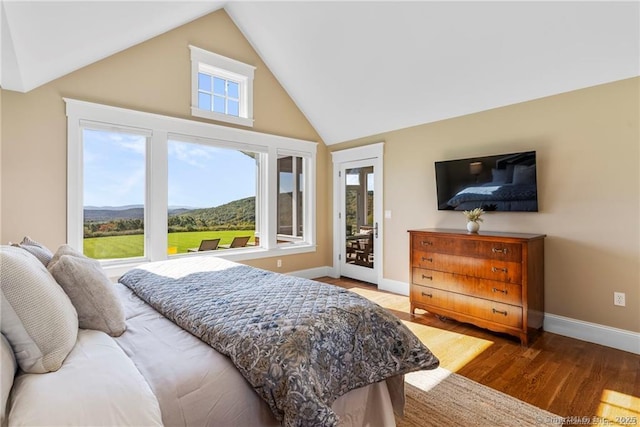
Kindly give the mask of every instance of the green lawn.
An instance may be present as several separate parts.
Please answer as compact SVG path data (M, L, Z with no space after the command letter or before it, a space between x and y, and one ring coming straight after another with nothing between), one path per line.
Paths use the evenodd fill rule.
M143 256L143 252L144 242L143 235L129 235L125 236L115 236L92 238L84 238L84 254L89 257L96 259L107 259L137 257ZM186 253L188 248L197 248L200 244L201 240L206 239L221 238L220 245L230 244L234 237L250 235L253 236L249 243L254 243L254 230L234 230L230 231L212 231L168 233L168 253Z

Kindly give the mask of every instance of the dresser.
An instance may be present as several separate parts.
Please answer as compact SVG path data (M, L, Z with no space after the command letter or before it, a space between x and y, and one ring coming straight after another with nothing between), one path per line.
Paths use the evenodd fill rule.
M534 234L490 232L469 233L465 230L422 229L410 231L410 294L411 314L418 308L442 316L519 337L523 345L527 345L529 328L538 329L542 327L544 312L544 235Z

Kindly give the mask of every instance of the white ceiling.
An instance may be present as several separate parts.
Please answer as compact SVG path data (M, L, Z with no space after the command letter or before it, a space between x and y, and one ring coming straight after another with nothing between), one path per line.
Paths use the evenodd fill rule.
M2 41L0 85L5 89L26 92L72 71L223 7L328 145L414 125L440 120L640 75L640 1L539 2L441 2L425 1L403 2L308 2L138 1L110 1L34 2L2 0Z

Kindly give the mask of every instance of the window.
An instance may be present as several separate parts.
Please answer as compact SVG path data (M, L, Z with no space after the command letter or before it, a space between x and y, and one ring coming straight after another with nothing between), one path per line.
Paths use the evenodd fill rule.
M192 116L227 122L247 126L253 126L253 78L255 67L243 63L190 45L192 68Z
M304 186L303 177L303 157L287 155L289 156L279 156L278 161L278 212L277 216L278 222L277 226L278 234L278 238L280 243L290 242L299 238L304 235L303 214Z
M240 83L235 81L200 72L198 75L198 108L204 110L237 117L239 116L239 89Z
M373 228L374 202L374 180L373 167L365 167L363 168L357 168L347 169L345 175L346 182L345 195L345 215L346 231L347 235L353 235L361 233L363 229L367 230Z
M256 203L260 155L256 152L219 147L212 144L175 140L168 141L168 254L195 252L202 240L220 239L214 247L225 248L231 245L235 237L250 237L241 247L256 247L255 233L256 229L256 211L260 208Z
M316 143L233 128L73 100L65 99L67 105L68 163L68 243L88 256L98 259L115 273L120 265L160 260L173 256L195 256L202 241L220 239L218 249L205 253L238 260L306 252L315 251L315 167ZM239 248L228 248L234 236L249 237Z
M84 186L83 191L83 251L86 256L97 259L118 259L144 257L144 230L146 174L145 158L148 136L120 130L106 130L95 126L84 128L82 133L83 173Z

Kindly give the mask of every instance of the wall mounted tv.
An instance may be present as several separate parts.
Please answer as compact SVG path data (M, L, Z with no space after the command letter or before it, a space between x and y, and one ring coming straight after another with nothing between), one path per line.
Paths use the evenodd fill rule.
M538 211L536 168L536 151L522 152L435 162L438 210L469 210L480 207L487 211Z

